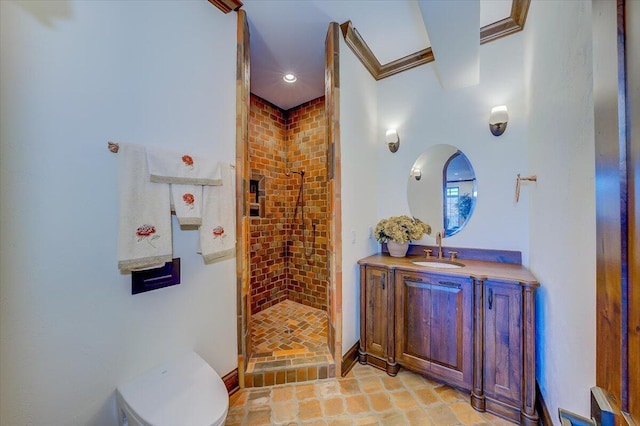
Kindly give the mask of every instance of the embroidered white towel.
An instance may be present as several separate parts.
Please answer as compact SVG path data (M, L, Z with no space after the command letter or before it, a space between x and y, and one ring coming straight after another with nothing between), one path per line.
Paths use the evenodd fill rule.
M233 177L230 164L220 162L220 167L222 182L222 186L203 186L203 222L200 228L200 251L206 264L226 259L235 255L236 234L235 229L235 203Z
M202 225L202 196L203 190L201 185L193 185L171 184L172 206L180 225Z
M118 185L119 207L118 256L118 266L122 272L165 265L164 263L172 260L172 242L169 185L150 182L146 159L145 148L134 144L121 143L118 155Z
M172 152L160 149L155 149L149 148L147 151L147 160L149 168L150 178L151 182L206 185L220 185L222 184L218 162L186 153Z

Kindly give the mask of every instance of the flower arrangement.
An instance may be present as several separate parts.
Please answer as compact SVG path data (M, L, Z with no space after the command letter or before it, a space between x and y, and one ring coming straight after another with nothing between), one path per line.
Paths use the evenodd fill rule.
M402 243L421 239L426 234L431 234L431 227L417 218L404 215L400 216L393 216L379 221L375 230L375 237L378 242L385 243L389 241L393 241L398 243Z

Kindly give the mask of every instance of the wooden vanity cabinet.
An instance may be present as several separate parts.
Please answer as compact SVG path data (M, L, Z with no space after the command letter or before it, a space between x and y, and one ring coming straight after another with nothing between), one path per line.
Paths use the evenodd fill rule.
M535 278L521 265L466 261L464 273L433 271L415 267L409 259L397 259L379 254L360 260L361 326L359 361L383 369L395 376L401 366L452 386L470 391L470 403L477 411L487 411L520 424L530 426L540 424L535 405L535 290L539 285Z
M398 270L395 275L395 362L414 371L420 372L457 387L469 390L472 384L473 314L473 285L471 279L438 274L410 272Z
M389 375L395 376L400 368L394 361L392 343L394 339L393 334L394 330L393 326L394 310L393 302L394 298L393 279L393 271L389 269L370 266L366 267L361 266L360 282L361 286L360 300L361 306L361 333L359 359L360 363L367 363L386 370Z

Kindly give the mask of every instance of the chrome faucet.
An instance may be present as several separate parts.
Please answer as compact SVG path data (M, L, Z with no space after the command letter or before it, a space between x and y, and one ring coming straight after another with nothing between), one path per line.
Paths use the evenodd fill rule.
M443 259L443 252L442 243L442 239L444 235L444 231L442 232L437 232L436 235L436 242L438 245L438 259Z

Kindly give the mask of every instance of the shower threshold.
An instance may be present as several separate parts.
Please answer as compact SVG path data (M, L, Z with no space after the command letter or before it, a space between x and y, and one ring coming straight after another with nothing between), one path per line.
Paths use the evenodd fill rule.
M253 353L247 364L245 375L245 387L257 387L321 379L335 377L335 363L327 345L327 315L325 311L306 306L289 300L285 300L260 312L252 317L252 337Z

